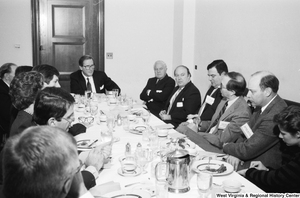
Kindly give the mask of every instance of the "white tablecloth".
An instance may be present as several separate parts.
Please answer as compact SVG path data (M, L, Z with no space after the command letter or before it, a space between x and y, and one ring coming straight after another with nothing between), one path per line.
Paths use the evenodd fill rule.
M118 174L118 170L120 167L119 157L124 156L125 149L125 145L129 142L131 145L132 152L135 150L136 146L140 141L144 147L147 143L142 141L142 136L140 135L133 134L123 129L123 126L116 126L113 135L120 138L120 141L114 143L113 146L112 153L111 168L107 169L103 169L99 176L97 180L97 185L112 181L120 183L122 189L127 189L134 188L134 186L129 187L125 188L125 185L133 183L139 181L150 181L154 186L155 182L155 178L151 177L151 163L147 168L148 172L146 174L142 174L135 177L124 177ZM250 193L263 193L263 191L252 183L234 171L234 172L230 174L225 176L213 177L213 183L220 184L227 179L231 179L240 181L244 187L243 186L241 192ZM192 175L190 181L190 189L188 193L179 194L169 193L169 198L190 197L199 197L196 182L196 175ZM98 113L92 126L87 129L87 133L92 134L95 138L100 137L100 131L106 129L106 125L99 123ZM102 111L106 113L110 111L116 113L120 112L123 115L127 113L119 107L113 106L109 106L105 103L99 103L98 106ZM164 124L165 123L153 115L152 114L149 123L151 126L155 126ZM212 191L223 192L220 186L213 185ZM77 121L78 116L82 116L85 114L82 112L78 112L75 105L75 116ZM177 133L173 128L169 133ZM139 117L138 120L141 124L143 122Z

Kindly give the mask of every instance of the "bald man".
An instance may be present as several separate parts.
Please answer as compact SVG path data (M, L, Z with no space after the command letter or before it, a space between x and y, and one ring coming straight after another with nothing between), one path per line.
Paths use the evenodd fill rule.
M154 69L155 77L148 79L147 85L146 86L143 90L140 95L140 99L144 101L147 107L150 111L154 115L158 116L160 110L164 108L165 104L173 90L175 85L175 81L170 77L167 74L167 67L166 63L160 60L159 60L154 63Z
M279 130L273 120L274 115L278 114L287 106L283 99L277 94L279 87L279 80L272 73L265 71L260 71L252 74L248 85L249 91L248 96L250 100L256 107L248 123L242 127L243 133L237 141L236 143L228 143L223 146L223 152L231 155L226 159L230 163L237 169L241 169L248 168L251 161L260 161L267 166L275 169L281 167L281 161L280 140L278 136Z

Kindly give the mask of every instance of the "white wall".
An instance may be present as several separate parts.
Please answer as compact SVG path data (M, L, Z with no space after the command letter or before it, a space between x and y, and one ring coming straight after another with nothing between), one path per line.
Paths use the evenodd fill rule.
M195 62L198 66L197 77L197 86L203 91L207 89L208 82L206 75L206 66L215 59L224 59L231 71L237 71L243 74L248 81L250 75L256 71L263 70L268 70L272 72L279 78L280 82L279 94L284 98L300 102L300 69L300 5L300 1L296 0L215 0L201 0L196 3L197 10L196 17Z
M31 28L31 19L30 0L0 0L0 65L1 65L7 62L12 62L18 65L32 65L32 51ZM15 48L14 45L19 44L21 48Z

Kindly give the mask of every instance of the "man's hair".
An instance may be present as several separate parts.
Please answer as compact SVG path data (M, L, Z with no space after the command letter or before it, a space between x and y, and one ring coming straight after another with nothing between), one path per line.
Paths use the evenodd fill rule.
M165 62L160 60L158 60L154 63L154 67L153 65L154 69L157 64L161 64L162 65L166 68L167 66Z
M25 65L21 66L18 66L15 71L15 76L19 75L20 73L32 71L32 68L34 67L30 66Z
M11 66L16 66L16 64L12 63L7 63L3 64L0 68L0 78L3 79L4 75L7 73L11 73Z
M86 60L91 60L89 59L93 60L93 57L89 55L83 55L79 60L79 65L82 66L83 66L83 62Z
M67 133L58 128L47 126L37 126L33 127L30 127L20 134L9 138L9 139L5 145L3 153L3 170L4 175L3 192L6 198L15 198L19 197L26 198L50 198L59 197L62 191L65 181L72 176L74 163L78 160L78 157L75 140Z
M278 124L280 129L284 130L286 132L290 133L291 135L295 135L296 133L300 131L300 107L294 106L293 105L286 108L278 114L274 116L274 122Z
M30 106L34 101L38 92L42 89L44 80L43 75L40 73L35 71L31 71L29 72L25 72L18 74L20 75L15 76L11 83L10 88L9 95L10 93L12 103L16 109L21 110L23 110Z
M46 64L41 64L43 65L38 65L32 68L32 71L36 71L39 72L44 75L44 82L48 84L49 84L51 80L52 80L54 75L57 75L55 76L59 77L59 71L53 66Z
M226 87L227 90L231 91L235 91L235 95L238 96L243 96L245 93L246 86L246 82L244 78L240 73L236 72L230 72L226 74L224 74L230 78L230 79L227 84Z
M262 75L262 77L259 85L261 89L261 90L265 90L267 88L271 88L274 93L277 93L279 88L279 81L277 77L271 73L267 71L259 71L255 73L250 76L261 75Z
M179 67L186 68L185 69L187 70L187 74L191 77L191 75L190 71L188 67L184 65L179 65L179 66L178 65L174 71L174 76L176 71Z
M63 89L62 88L52 87L46 87L46 88L40 91L37 96L35 101L34 108L33 120L38 124L41 125L46 125L49 119L52 117L59 121L62 119L62 118L66 113L70 107L75 101L72 95Z
M217 71L219 74L220 76L223 72L227 73L228 72L228 68L226 63L222 60L215 60L207 66L207 70L208 70L215 67Z

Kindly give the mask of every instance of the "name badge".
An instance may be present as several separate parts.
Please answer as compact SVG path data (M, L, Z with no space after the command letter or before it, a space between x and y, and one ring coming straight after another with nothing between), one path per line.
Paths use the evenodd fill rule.
M179 107L183 107L183 102L177 102L176 106Z
M104 86L103 84L100 88L101 91L104 87Z
M157 93L162 93L162 90L156 90Z
M215 99L215 98L212 97L208 95L207 94L205 102L210 105L212 105L214 103Z
M253 132L249 126L247 122L246 124L245 124L242 126L241 127L242 132L243 132L247 139L249 139L253 134Z
M223 130L227 127L230 122L222 121L221 120L218 126L218 129L222 129Z

